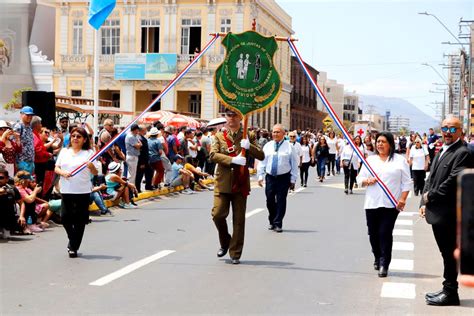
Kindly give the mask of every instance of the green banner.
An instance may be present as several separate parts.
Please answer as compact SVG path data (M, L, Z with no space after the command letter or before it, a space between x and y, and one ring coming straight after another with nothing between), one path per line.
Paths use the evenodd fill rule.
M227 107L244 115L249 114L253 112L262 110L275 103L281 91L281 82L280 77L273 63L273 57L278 47L274 37L265 37L254 31L249 31L239 34L228 33L221 42L226 49L225 59L217 69L214 78L215 91L221 102Z

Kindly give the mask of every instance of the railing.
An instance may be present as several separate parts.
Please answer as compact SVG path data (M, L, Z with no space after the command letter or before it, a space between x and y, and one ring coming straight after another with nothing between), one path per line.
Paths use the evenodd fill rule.
M64 63L83 63L87 61L87 59L88 55L61 55L61 62Z
M92 99L79 97L61 96L55 95L56 100L56 104L77 105L81 105L94 106L94 100ZM112 107L112 102L114 101L99 99L99 106L104 107Z

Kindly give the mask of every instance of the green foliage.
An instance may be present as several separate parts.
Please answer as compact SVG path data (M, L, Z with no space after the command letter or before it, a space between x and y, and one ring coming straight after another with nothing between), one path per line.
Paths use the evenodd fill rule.
M31 87L28 87L20 89L14 91L12 97L4 106L5 109L10 110L8 109L20 108L22 103L21 99L22 97L22 92L32 90L32 88Z

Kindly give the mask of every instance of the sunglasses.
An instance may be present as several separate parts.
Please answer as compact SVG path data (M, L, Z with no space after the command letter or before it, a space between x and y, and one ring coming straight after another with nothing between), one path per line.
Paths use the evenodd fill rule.
M296 136L288 136L291 138L296 138Z
M0 176L0 180L3 180L8 178L4 176Z
M443 126L445 127L441 127L441 131L444 133L447 133L449 130L449 133L454 133L459 129L456 127L451 127Z

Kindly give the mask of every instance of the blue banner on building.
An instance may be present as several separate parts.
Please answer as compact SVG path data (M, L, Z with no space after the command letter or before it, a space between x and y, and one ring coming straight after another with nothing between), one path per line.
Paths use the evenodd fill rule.
M159 54L155 53L149 54L115 54L114 80L170 80L174 78L177 72L177 54Z

